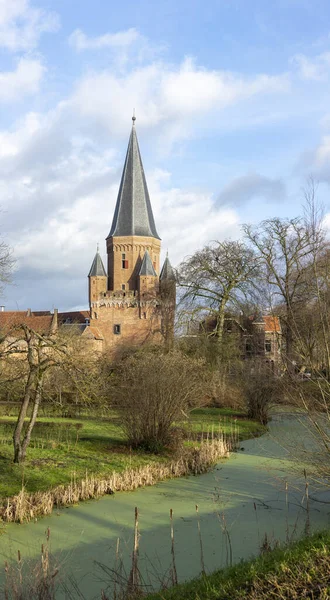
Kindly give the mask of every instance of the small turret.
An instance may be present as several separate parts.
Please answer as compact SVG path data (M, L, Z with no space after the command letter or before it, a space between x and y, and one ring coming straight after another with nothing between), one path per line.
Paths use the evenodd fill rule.
M176 277L175 276L174 271L170 262L167 253L162 269L161 268L160 279L162 281L176 281Z
M161 326L162 334L164 338L165 344L168 349L172 346L174 338L174 320L176 300L176 279L175 274L170 262L167 253L160 275L160 287L161 309Z
M149 253L146 249L140 269L139 274L140 277L147 276L157 277L157 274L151 260L150 254Z
M88 275L89 281L89 303L91 307L92 302L99 300L101 294L105 294L107 290L107 277L105 269L103 264L102 259L99 253L99 248L97 245L97 251L94 258Z
M159 285L158 282L158 277L154 267L148 250L146 250L143 258L141 266L139 271L138 278L139 291L141 296L152 293L157 293Z

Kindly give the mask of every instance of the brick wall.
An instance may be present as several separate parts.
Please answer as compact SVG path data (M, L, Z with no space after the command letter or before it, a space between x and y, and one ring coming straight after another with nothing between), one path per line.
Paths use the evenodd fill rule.
M109 238L107 241L108 265L108 290L122 290L124 285L126 290L138 290L138 282L137 278L145 251L148 250L158 276L160 271L160 240L151 237L135 236L121 237ZM123 268L123 261L125 261L125 268Z

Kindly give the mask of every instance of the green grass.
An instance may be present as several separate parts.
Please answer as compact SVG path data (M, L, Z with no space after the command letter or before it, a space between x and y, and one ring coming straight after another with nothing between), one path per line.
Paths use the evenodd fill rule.
M15 465L12 461L13 456L12 437L15 420L14 416L0 416L0 497L4 498L18 493L23 483L28 492L44 491L57 485L70 483L74 472L77 479L84 477L86 472L101 476L114 470L120 472L130 466L135 467L157 462L169 460L169 454L156 455L140 451L131 451L126 443L116 414L112 411L107 419L84 417L69 419L57 417L39 417L27 453L27 457L24 465ZM213 426L217 432L220 423L222 431L230 432L233 421L239 414L222 409L200 409L194 411L189 421L184 426L195 433L205 431ZM240 436L247 438L264 429L255 422L241 419L239 423Z
M213 427L216 433L219 429L225 433L229 434L232 430L233 426L237 427L239 438L241 440L250 438L266 432L267 428L255 421L247 419L243 411L224 408L199 408L201 409L196 409L191 413L189 421L186 422L186 427L196 433L209 430Z
M168 590L146 596L146 600L241 600L245 599L254 600L287 599L316 598L326 600L330 598L330 532L326 531L304 539L287 548L279 548L261 555L256 559L233 566L193 580L188 583L176 586Z

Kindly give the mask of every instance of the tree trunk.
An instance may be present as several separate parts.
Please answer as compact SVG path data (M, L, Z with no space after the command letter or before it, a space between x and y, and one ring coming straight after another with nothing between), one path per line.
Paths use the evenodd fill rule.
M287 371L292 374L294 371L295 366L294 359L294 316L292 312L292 307L287 307L285 338L286 350L285 359Z
M33 409L32 413L27 429L25 436L22 443L21 448L20 461L22 462L25 460L27 448L30 442L31 438L32 431L36 421L41 400L42 384L43 379L43 375L39 375L36 388Z
M36 374L34 370L30 370L27 383L25 389L24 398L20 410L13 436L14 454L14 463L21 463L21 453L22 449L21 444L21 437L25 419L33 390L35 384Z
M219 307L217 317L216 330L216 334L219 345L220 344L222 343L224 327L225 315L225 310L227 299L225 300L223 299Z

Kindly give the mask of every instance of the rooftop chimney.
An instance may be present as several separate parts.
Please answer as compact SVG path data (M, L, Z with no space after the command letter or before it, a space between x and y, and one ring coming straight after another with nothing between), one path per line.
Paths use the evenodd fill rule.
M55 334L57 332L58 326L58 309L56 308L54 308L54 310L51 324L50 331L51 334Z

